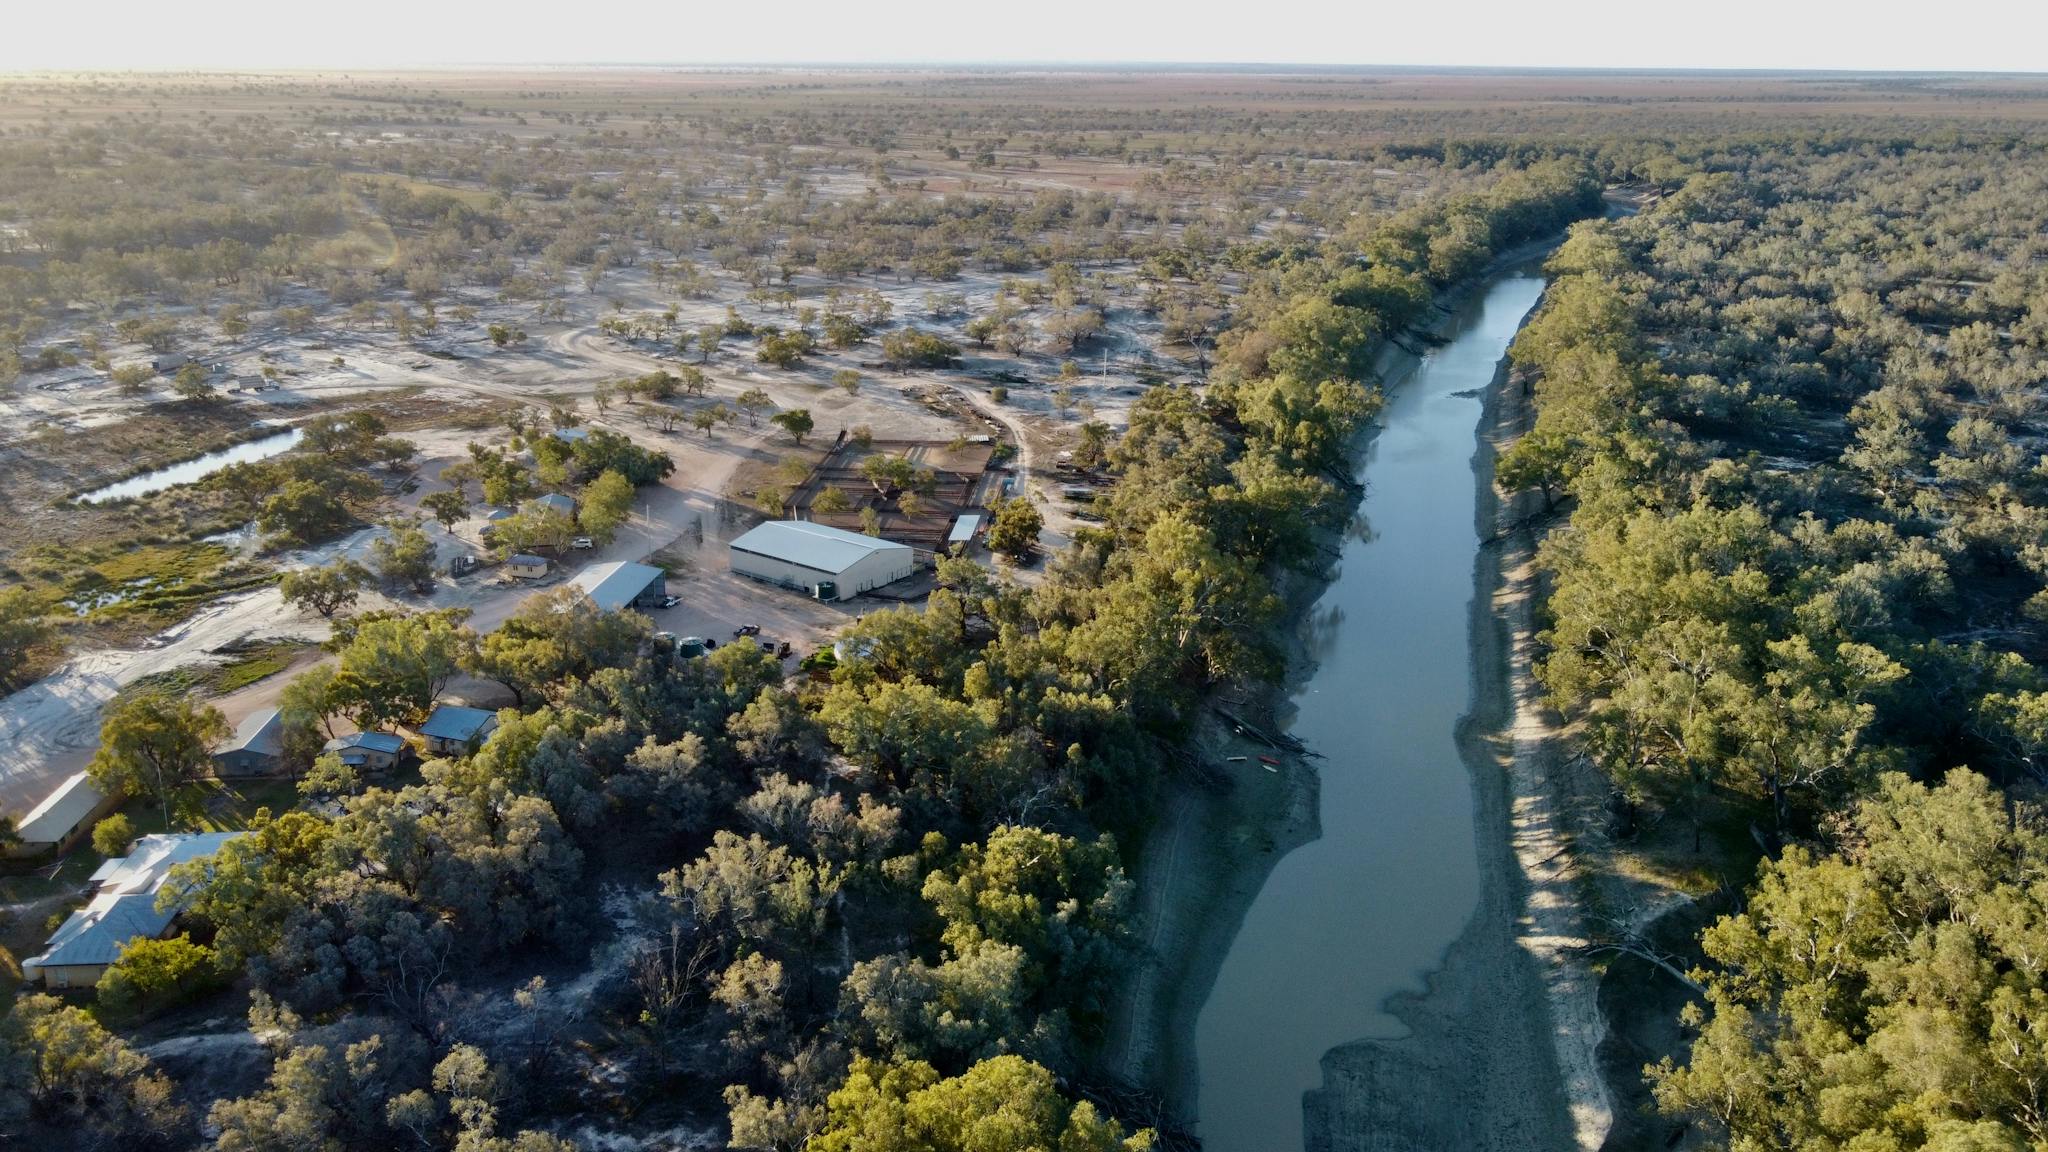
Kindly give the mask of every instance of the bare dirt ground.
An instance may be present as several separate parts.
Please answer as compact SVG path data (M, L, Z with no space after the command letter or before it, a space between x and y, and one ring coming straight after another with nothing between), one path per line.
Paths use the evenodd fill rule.
M653 405L594 407L596 384L694 362L600 332L597 321L620 308L656 310L672 301L635 268L614 271L600 292L571 297L571 315L543 326L524 345L494 348L484 326L522 314L479 295L473 323L444 323L429 343L435 356L381 331L328 330L315 343L269 328L237 341L217 340L203 355L242 376L274 368L279 388L218 400L205 427L294 418L337 406L376 405L419 450L417 487L393 502L397 513L417 512L420 497L440 488L439 468L465 456L469 441L504 442L496 415L517 408L573 407L586 426L606 427L673 456L677 471L659 486L644 490L631 521L604 549L573 554L541 585L509 583L485 575L443 580L433 594L403 607L466 607L479 631L494 628L538 587L564 579L585 563L660 557L673 567L669 590L684 599L676 608L651 612L659 629L723 640L745 622L803 652L879 601L824 605L731 575L722 545L761 517L737 502L732 479L744 467L767 470L791 451L789 438L762 418L704 432L660 429ZM957 371L897 372L874 366L872 343L841 353L821 350L791 372L767 369L736 341L702 365L710 379L706 396L668 402L685 413L759 388L781 409L808 408L816 421L813 441L862 425L881 438L948 439L998 423L1019 445L1015 487L1040 503L1047 519L1043 547L1057 550L1070 538L1074 520L1038 468L1083 418L1121 426L1152 354L1136 314L1115 310L1094 373L1073 384L1073 408L1057 411L1045 384L1013 385L1006 405L991 402L987 372L1049 380L1061 358L1035 352L1008 358L976 351ZM272 588L219 601L135 647L78 651L51 676L0 701L0 811L20 814L92 756L100 710L121 688L145 677L216 659L215 649L250 639L322 640L328 625L286 608ZM147 408L88 370L34 374L0 397L0 424L22 438L122 428ZM966 344L963 315L928 316L923 298L935 285L877 281L899 319ZM682 302L678 321L686 328L724 319L728 303L756 323L790 324L780 308L736 301L723 290L718 299ZM378 530L365 529L331 545L270 559L286 568L364 557ZM276 676L215 701L231 723L276 702L286 677ZM446 533L431 528L443 565L460 552L479 553L477 519ZM986 304L1004 277L972 272L941 288ZM120 471L120 461L79 460L77 476L50 478L51 499L80 479ZM832 386L832 374L843 367L861 371L864 383L853 396ZM936 412L928 397L950 391L966 404ZM157 442L170 459L180 458L175 440ZM114 356L117 362L145 355L138 347Z

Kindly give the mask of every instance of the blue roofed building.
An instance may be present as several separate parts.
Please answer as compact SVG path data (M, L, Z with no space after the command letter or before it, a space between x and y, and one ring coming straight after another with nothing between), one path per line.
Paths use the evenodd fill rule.
M138 939L159 939L168 935L179 911L174 907L158 908L158 896L174 865L209 857L243 832L160 834L141 837L127 857L107 860L91 879L99 887L86 906L72 913L49 939L42 953L23 962L24 980L52 988L80 988L94 986L127 944Z
M559 493L548 493L532 500L531 505L559 512L573 520L577 513L577 502L570 497Z
M659 567L629 562L610 562L592 565L577 574L570 583L584 593L601 611L616 611L629 607L660 608L666 596L665 571Z
M456 705L437 705L418 730L429 752L439 755L466 755L482 745L497 728L497 714L488 710Z
M335 754L347 766L361 772L381 772L392 768L404 755L407 748L403 738L395 734L378 731L362 731L330 740L323 746L323 753Z

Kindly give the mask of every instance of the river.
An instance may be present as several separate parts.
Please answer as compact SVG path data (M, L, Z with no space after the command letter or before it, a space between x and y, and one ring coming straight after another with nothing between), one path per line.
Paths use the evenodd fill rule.
M1418 990L1473 914L1479 894L1473 791L1454 733L1472 698L1470 614L1476 553L1474 456L1483 394L1520 323L1539 298L1544 282L1531 269L1505 273L1471 296L1443 330L1446 342L1390 387L1381 423L1355 474L1367 487L1362 530L1347 536L1336 578L1312 608L1302 644L1316 668L1298 693L1291 732L1320 753L1320 837L1279 860L1242 922L1199 1017L1195 1040L1199 1074L1197 1131L1207 1152L1285 1152L1303 1147L1302 1093L1322 1083L1319 1063L1325 1051L1352 1040L1403 1035L1404 1027L1383 1008L1392 993Z

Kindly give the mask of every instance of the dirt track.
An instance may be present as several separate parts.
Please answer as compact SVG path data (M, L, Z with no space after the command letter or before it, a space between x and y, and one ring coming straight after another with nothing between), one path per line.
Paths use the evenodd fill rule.
M728 484L743 463L778 459L783 435L764 421L712 433L657 432L623 407L602 415L585 410L585 423L609 428L674 456L677 472L659 487L642 493L631 521L608 548L575 555L564 572L602 560L641 560L689 536L692 565L670 582L685 604L653 614L660 629L723 638L739 623L760 623L766 634L800 646L820 639L860 609L815 604L730 576L720 544L752 522L728 518ZM240 639L278 637L320 641L329 633L325 622L287 609L273 588L223 599L136 648L83 651L37 684L0 699L0 813L23 814L60 779L83 768L96 745L100 710L121 688L143 677L214 659L209 652ZM650 372L675 363L617 342L586 321L572 321L521 349L467 354L456 360L433 360L366 335L339 332L320 356L280 348L290 383L254 405L274 419L309 401L417 390L423 399L457 403L486 400L529 405L588 398L597 381ZM807 407L816 411L822 436L858 422L885 436L951 437L959 427L904 393L901 385L919 377L884 373L852 397L829 385L839 361L823 356L799 372L764 372L729 351L710 366L709 398L729 402L745 388L762 388L780 408ZM476 578L442 585L426 602L407 602L406 607L465 607L480 631L497 626L533 589ZM88 423L127 409L98 388L75 393L16 393L4 399L9 415ZM406 432L419 445L421 485L408 504L438 487L438 468L462 456L464 442L495 434L430 428ZM286 677L276 676L215 702L233 723L276 700ZM342 541L281 559L284 567L321 564L343 555L361 559L376 532L367 528ZM433 530L444 560L467 545ZM994 414L1024 439L1014 414L998 409ZM336 349L346 354L342 366L327 362ZM694 525L703 527L702 545L695 544Z

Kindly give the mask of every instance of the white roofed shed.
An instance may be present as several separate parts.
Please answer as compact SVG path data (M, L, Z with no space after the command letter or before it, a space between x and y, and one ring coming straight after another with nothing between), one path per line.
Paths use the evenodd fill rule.
M615 611L634 606L659 608L666 595L665 574L663 569L649 565L627 562L610 562L593 565L579 572L570 583L581 590L602 611Z
M16 829L23 854L66 850L86 833L97 817L114 806L113 802L92 786L86 774L81 771L65 779L28 813L22 817Z
M825 598L844 600L911 575L916 569L913 549L907 545L806 521L766 521L731 542L729 547L731 568L735 572L783 586L802 589ZM820 589L829 583L829 593Z

